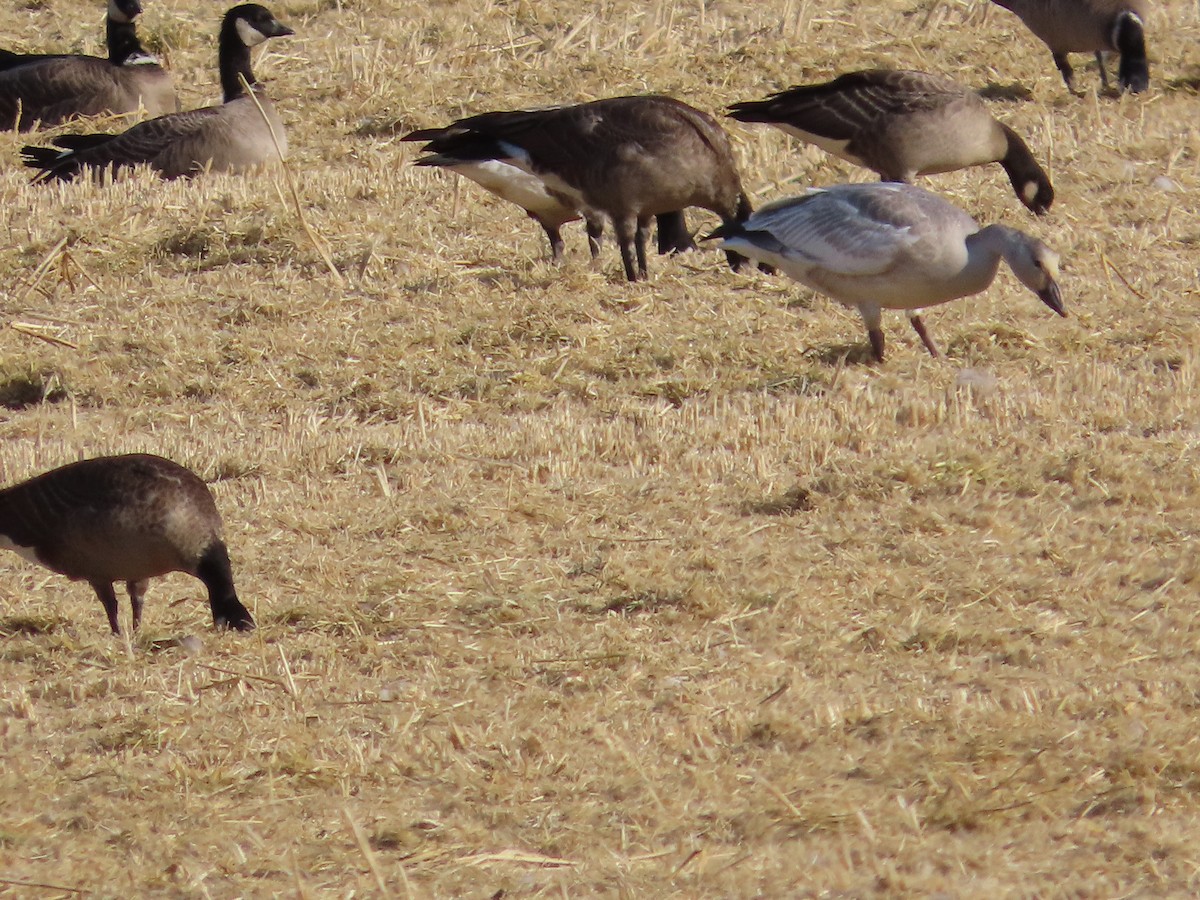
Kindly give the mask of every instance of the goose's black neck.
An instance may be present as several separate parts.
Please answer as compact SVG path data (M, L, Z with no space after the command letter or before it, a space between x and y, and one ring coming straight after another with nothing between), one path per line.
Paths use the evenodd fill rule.
M224 102L228 103L244 95L246 91L241 80L251 87L258 84L251 68L251 53L239 34L237 28L237 19L230 17L223 22L219 38L219 68Z
M138 39L134 22L120 22L115 20L110 16L107 20L107 26L106 37L110 63L114 65L123 65L135 56L148 56L147 52Z

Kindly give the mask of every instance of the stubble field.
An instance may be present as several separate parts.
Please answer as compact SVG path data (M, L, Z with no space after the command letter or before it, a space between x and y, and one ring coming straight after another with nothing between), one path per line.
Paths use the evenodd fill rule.
M240 594L261 625L253 635L213 633L201 584L180 574L152 585L140 635L111 638L92 590L4 554L0 566L0 896L688 897L709 896L1180 896L1196 893L1200 870L1199 359L1200 13L1194 3L1161 4L1149 27L1153 88L1143 97L1098 96L1095 65L1079 56L1081 98L1068 95L1045 49L1009 14L984 2L786 3L291 2L270 6L298 34L269 43L255 62L289 129L298 215L283 172L163 184L144 174L113 185L30 186L16 159L24 136L0 134L0 478L5 484L83 456L149 450L188 464L210 481L225 518ZM901 315L885 317L890 359L870 365L858 316L779 277L731 274L715 250L652 261L649 283L626 285L614 245L591 267L581 227L567 226L567 263L551 266L540 230L516 209L451 176L416 168L400 133L474 112L661 91L711 111L788 85L876 64L943 72L988 92L1051 173L1059 199L1042 221L1024 211L997 166L926 180L979 218L1029 229L1062 253L1067 320L1055 318L1006 271L989 292L926 315L946 357L930 360ZM728 123L755 205L817 185L873 177L772 132ZM140 34L170 61L186 108L214 101L216 8L152 0ZM51 0L0 10L0 46L102 52L100 3Z

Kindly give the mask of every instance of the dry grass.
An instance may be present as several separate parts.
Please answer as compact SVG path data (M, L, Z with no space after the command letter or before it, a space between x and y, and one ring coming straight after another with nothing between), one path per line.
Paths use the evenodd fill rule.
M789 895L1118 896L1196 893L1200 837L1197 352L1198 14L1194 3L1163 5L1151 25L1153 91L1143 98L1068 97L1046 51L1003 11L981 2L865 4L442 2L421 5L296 0L275 10L298 30L257 59L289 126L299 201L344 281L327 272L278 176L31 188L15 161L22 137L0 134L0 272L5 328L0 334L0 480L7 482L84 455L139 449L167 454L209 477L226 516L240 592L262 626L253 636L211 633L199 582L178 575L151 588L144 631L129 644L110 638L92 591L4 555L0 620L0 894L122 896L785 896ZM467 112L660 89L711 110L788 84L878 62L945 71L973 84L1030 90L996 106L1049 163L1059 202L1043 222L1022 210L998 167L930 180L967 209L1039 233L1063 254L1070 319L1056 320L1006 273L989 293L927 316L948 357L930 361L900 316L885 320L892 352L885 366L863 365L858 317L781 279L732 275L713 251L652 263L649 284L625 285L614 248L594 270L574 225L564 268L549 266L541 232L516 210L440 173L414 169L396 133ZM816 184L868 177L768 130L731 127L756 202ZM214 9L156 0L142 29L167 51L188 107L215 97ZM98 49L99 3L52 0L0 12L5 44ZM204 644L190 655L173 642L192 633Z

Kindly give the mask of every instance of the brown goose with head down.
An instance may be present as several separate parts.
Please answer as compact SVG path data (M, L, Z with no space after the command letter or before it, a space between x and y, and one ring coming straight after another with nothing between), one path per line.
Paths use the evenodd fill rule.
M1108 78L1104 61L1104 52L1119 53L1118 89L1138 93L1145 91L1149 84L1149 68L1145 45L1144 26L1149 10L1148 0L992 0L998 5L1015 13L1034 34L1045 43L1069 90L1075 91L1074 72L1066 54L1073 52L1092 52L1097 60L1102 87L1108 89Z
M198 577L206 586L214 624L245 631L255 628L252 616L237 598L220 515L207 485L189 469L158 456L138 454L95 458L66 465L0 491L0 545L71 579L88 581L103 604L112 632L119 633L118 608L113 582L125 581L130 597L134 630L140 623L148 579L179 570Z
M733 104L728 114L739 121L769 124L848 161L875 171L886 181L912 182L916 177L996 162L1004 168L1020 201L1037 214L1047 212L1055 196L1049 178L1013 129L993 118L979 95L951 80L921 72L878 69L847 73L826 83L797 86L760 100Z
M708 209L727 221L743 220L752 210L740 182L726 133L714 119L688 105L665 96L630 96L540 110L487 113L464 119L439 132L426 148L432 155L417 162L462 169L470 165L473 179L503 178L488 189L520 204L542 223L552 243L565 211L582 216L588 224L589 236L597 240L606 219L613 223L628 281L647 276L646 247L650 219L694 206Z
M473 119L467 118L444 127L421 129L406 134L401 140L408 142L426 142L422 150L427 154L416 161L416 165L442 168L468 178L498 197L522 207L542 228L550 244L552 262L561 262L565 246L560 230L563 225L584 218L581 210L568 204L562 196L551 192L541 178L506 162L494 159L476 160L467 154L442 149L455 144L454 140ZM659 254L684 252L695 248L694 240L687 228L685 213L681 210L657 215ZM588 220L587 227L591 255L594 260L599 257L603 223L599 220Z

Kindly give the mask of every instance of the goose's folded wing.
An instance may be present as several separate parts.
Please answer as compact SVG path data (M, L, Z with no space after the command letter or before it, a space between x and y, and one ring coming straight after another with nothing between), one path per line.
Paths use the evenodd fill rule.
M557 112L559 107L540 110L494 111L463 118L443 127L417 129L403 136L401 140L407 142L423 141L428 142L424 150L431 152L453 152L458 149L458 141L477 141L483 138L511 139L539 126L549 113Z
M896 261L917 239L909 226L874 215L851 198L840 196L835 192L819 191L804 197L780 202L763 207L744 223L745 230L767 232L785 249L783 254L836 274L850 276L876 275L888 271Z
M98 167L111 165L130 166L151 161L175 142L189 137L210 124L221 112L222 106L213 106L161 116L138 124L106 141L76 150L75 157L80 165Z
M600 103L577 107L585 145L598 149L615 148L617 153L669 154L686 136L695 135L717 155L728 155L728 140L722 127L706 114L676 99L661 95L646 95L615 98Z
M950 98L964 94L964 90L951 81L917 72L886 70L867 70L845 74L828 83L793 87L761 101L749 101L733 105L730 109L731 116L742 121L787 124L806 132L832 140L851 141L883 116L915 113L944 106Z
M70 54L40 54L36 53L28 54L18 53L7 50L0 50L0 73L47 60L69 58Z
M679 110L687 108L668 98L656 97L630 97L580 105L527 111L487 113L461 120L439 131L413 132L412 140L428 134L433 137L424 150L459 157L501 159L530 170L559 173L577 170L622 152L622 147L651 152L674 139L681 127L691 129L697 127Z
M485 160L490 159L505 160L524 167L554 168L565 157L572 157L577 143L576 119L568 114L569 110L553 108L544 110L490 112L462 119L443 129L432 129L406 136L405 140L431 138L423 150L461 159Z
M89 57L50 56L0 70L0 115L6 120L15 119L18 109L23 110L23 117L30 122L34 117L53 123L75 114L92 114L92 101L97 92L113 84L107 61Z

